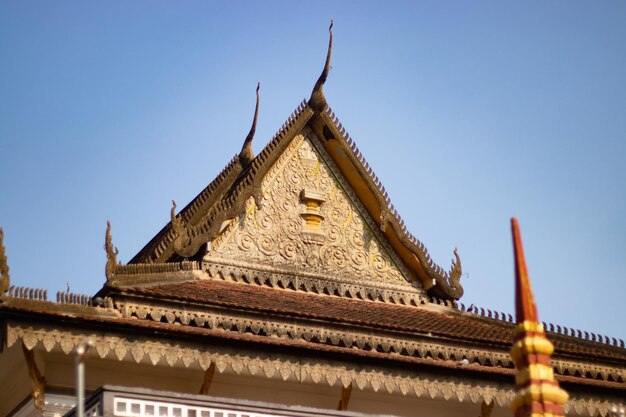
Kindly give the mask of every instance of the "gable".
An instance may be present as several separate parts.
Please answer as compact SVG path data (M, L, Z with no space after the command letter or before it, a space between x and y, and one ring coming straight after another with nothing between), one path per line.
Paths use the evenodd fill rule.
M413 276L393 250L332 161L311 129L307 127L296 135L274 164L267 170L262 180L260 198L247 198L244 212L238 217L230 220L222 233L208 245L203 262L215 265L228 265L253 270L257 274L289 276L308 277L316 281L322 280L368 287L382 287L422 295L421 283Z
M410 273L401 272L404 279L402 287L420 288L420 293L427 291L428 295L449 300L459 299L464 292L459 280L462 274L460 259L455 248L451 267L447 272L432 260L424 244L409 232L400 216L394 208L381 183L330 108L318 112L312 109L308 101L303 101L285 123L279 131L257 156L243 167L240 158L234 158L222 173L201 193L176 215L173 207L171 215L173 219L129 262L141 270L141 265L166 264L187 259L200 261L213 243L218 243L224 236L225 229L232 226L232 219L239 218L250 209L249 203L253 200L257 209L263 206L263 181L297 135L306 134L316 139L311 141L315 150L342 186L359 212L370 226L373 234L379 237L378 242L386 242L391 249L385 252L401 260L394 265ZM319 196L312 190L302 190L304 198L313 210L318 205L323 208L323 196ZM320 213L306 213L311 231L315 232L316 221L321 225L323 220ZM327 288L323 291L344 293L346 285L353 291L360 291L351 287L353 280L339 287ZM238 267L233 272L237 277L251 275ZM207 264L209 272L224 274ZM300 276L312 270L310 265L305 271L299 271ZM316 239L315 233L308 233L308 239ZM274 281L282 276L278 273L272 275ZM383 294L392 294L396 290L384 290Z

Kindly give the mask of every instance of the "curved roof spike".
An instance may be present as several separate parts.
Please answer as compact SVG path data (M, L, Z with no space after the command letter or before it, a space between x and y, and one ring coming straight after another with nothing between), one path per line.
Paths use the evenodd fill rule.
M314 87L309 100L309 105L314 111L319 112L323 112L328 106L325 97L323 93L323 86L328 76L330 69L330 65L332 50L332 39L333 35L332 33L333 21L332 19L329 28L329 43L325 65L322 72L317 81Z
M254 158L254 153L251 145L256 129L258 114L260 98L259 90L260 88L260 82L258 82L256 90L256 103L254 116L252 125L250 130L245 140L239 155L239 161L243 168L247 167Z
M105 235L105 243L104 248L107 255L107 260L105 266L105 275L108 281L112 277L115 272L117 265L117 256L119 252L118 248L114 246L112 242L111 229L111 225L110 220L107 220L107 225Z

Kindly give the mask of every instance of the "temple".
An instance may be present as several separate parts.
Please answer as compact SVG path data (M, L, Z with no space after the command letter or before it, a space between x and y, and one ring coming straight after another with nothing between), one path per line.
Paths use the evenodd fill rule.
M432 261L424 244L407 229L380 182L327 103L322 87L329 75L332 50L332 23L325 66L308 100L304 100L257 156L252 149L259 107L259 88L252 126L241 148L211 183L180 211L173 201L170 221L126 264L120 263L114 242L115 226L107 223L105 242L104 287L92 296L58 291L55 302L48 299L47 290L16 287L9 276L10 257L0 241L0 416L74 416L75 350L90 346L84 355L88 416L107 415L130 417L359 416L377 414L404 416L512 416L542 415L607 416L626 405L626 351L624 341L539 322L531 293L518 231L514 224L517 275L516 317L462 304L461 256L454 248L451 265L445 269Z

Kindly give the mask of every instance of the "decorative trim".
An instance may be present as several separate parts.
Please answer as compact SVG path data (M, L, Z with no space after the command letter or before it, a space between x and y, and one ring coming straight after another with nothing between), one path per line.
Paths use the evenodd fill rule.
M121 276L150 274L169 273L183 271L193 271L201 269L199 263L196 261L185 260L180 262L158 263L133 264L123 265L119 265L116 271L116 275Z
M388 303L410 305L418 305L427 303L423 292L410 286L396 285L390 282L386 283L377 283L373 281L364 281L356 277L346 278L326 276L305 271L293 271L269 266L251 265L247 262L241 262L213 257L206 257L204 267L210 278L226 280L275 288L281 288L307 292L365 300L382 301Z
M194 327L202 327L257 335L262 334L269 337L285 337L295 340L303 340L310 343L322 344L395 354L403 356L460 362L465 360L470 364L479 364L485 366L512 368L513 364L507 350L472 346L459 346L458 342L423 342L397 333L387 336L381 333L373 335L371 330L361 330L351 325L347 331L346 326L326 324L294 323L292 319L274 318L270 321L251 318L242 313L224 313L207 310L193 310L189 308L184 310L156 305L137 304L130 302L116 301L115 306L125 318L134 318L159 322L178 323ZM605 380L626 382L626 369L552 358L552 364L558 374Z
M21 340L29 351L39 346L47 351L58 350L68 354L87 338L94 342L94 347L89 354L103 358L114 358L120 361L129 361L174 367L198 367L207 371L213 362L218 373L225 372L301 382L347 387L351 384L361 390L383 391L391 394L414 395L420 398L466 401L470 401L475 404L494 401L501 407L509 405L514 397L513 384L481 380L475 381L456 376L443 376L400 370L391 370L385 367L356 365L344 362L293 356L285 354L275 354L222 346L208 346L204 344L183 344L140 337L122 336L77 330L65 331L45 326L21 326L10 323L7 327L8 335L8 347ZM573 397L566 406L566 411L581 414L607 416L612 406L625 406L621 403L614 403L595 396L586 395Z
M136 286L146 284L155 284L171 282L184 282L199 279L206 276L201 270L200 262L185 260L180 262L144 264L137 264L119 265L115 273L108 283L109 286L113 287Z

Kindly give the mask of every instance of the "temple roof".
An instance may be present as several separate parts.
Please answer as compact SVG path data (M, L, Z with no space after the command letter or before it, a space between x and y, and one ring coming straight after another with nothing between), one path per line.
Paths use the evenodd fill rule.
M455 248L451 267L447 272L432 260L425 246L407 230L402 219L394 208L384 188L329 106L322 89L329 74L332 49L332 20L329 29L329 46L324 66L308 101L304 100L287 120L279 131L257 156L253 155L251 144L257 122L259 103L258 85L256 106L252 127L238 156L233 157L219 175L195 198L176 215L174 202L170 222L133 257L128 264L145 264L164 263L186 259L202 260L212 249L215 241L221 239L235 220L244 221L251 211L264 210L264 204L284 204L302 206L302 217L292 229L302 227L305 236L295 243L300 252L323 252L317 265L308 265L329 271L329 258L345 258L345 243L319 249L310 248L333 239L342 225L325 220L333 210L348 210L350 215L361 219L357 229L362 229L368 245L371 238L381 250L373 254L368 248L353 255L371 263L384 263L403 275L406 283L433 296L450 300L459 299L463 293L460 277L462 273L460 259ZM303 153L299 166L288 168L288 176L298 176L306 178L298 190L289 190L301 194L298 201L266 201L281 190L272 189L268 179L274 175L278 164L288 151ZM340 209L325 201L338 192L346 195ZM345 271L339 271L339 278L351 279L363 275L359 265L353 272L353 277L341 276ZM304 135L308 148L293 149ZM320 184L319 174L320 164L327 177ZM257 267L275 266L275 258ZM274 235L264 239L280 239L285 237ZM292 267L299 268L303 266L293 263Z

